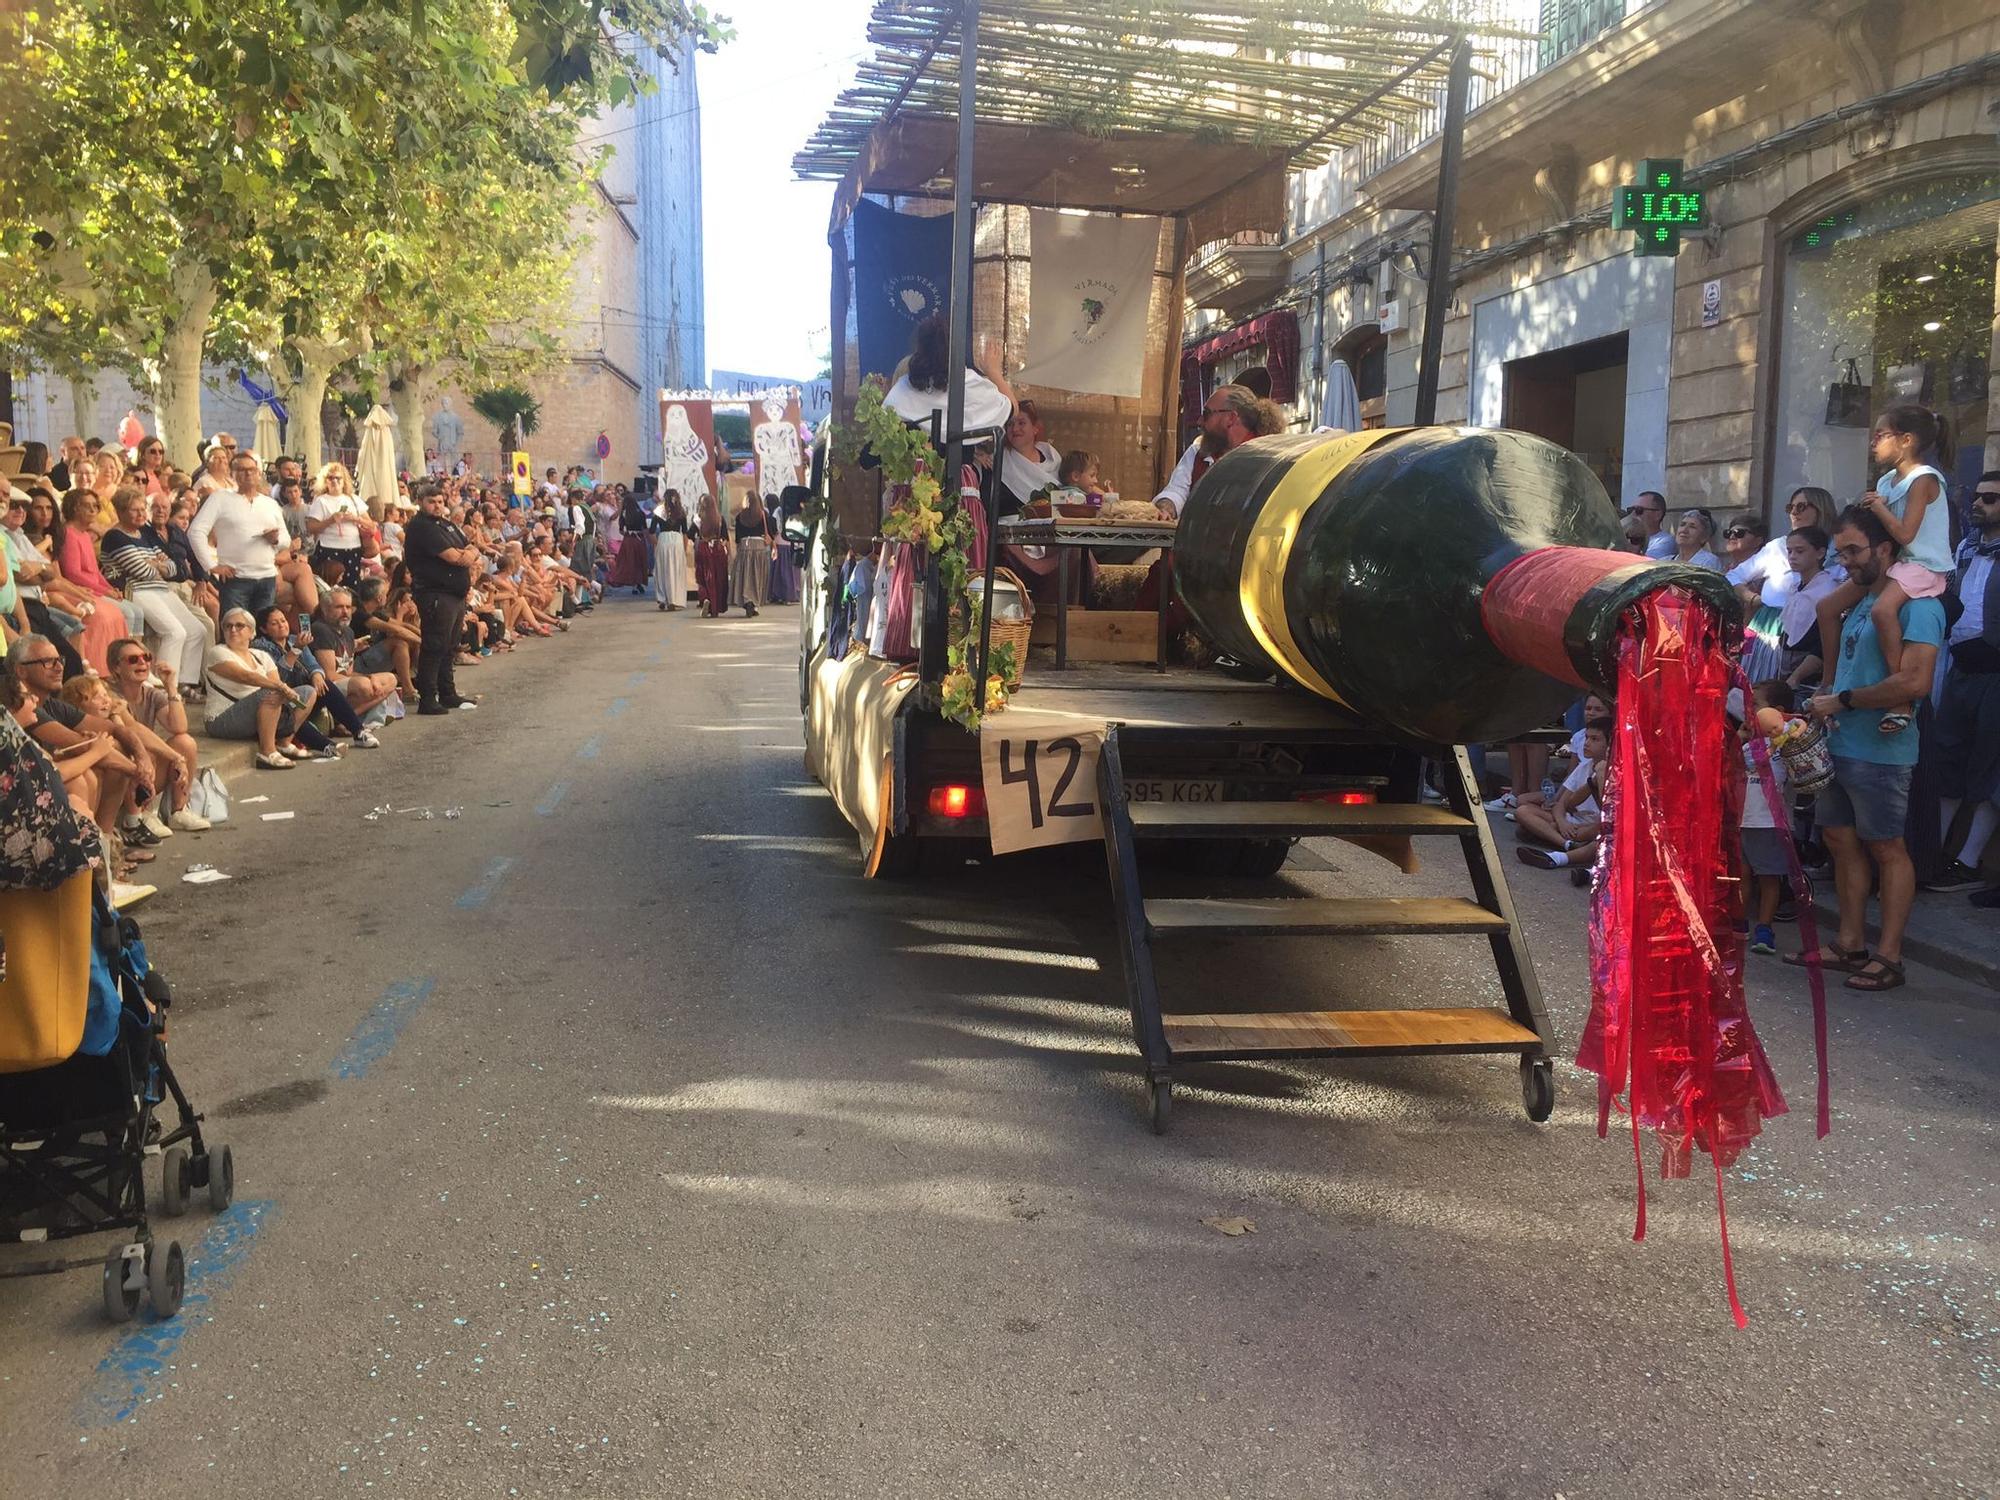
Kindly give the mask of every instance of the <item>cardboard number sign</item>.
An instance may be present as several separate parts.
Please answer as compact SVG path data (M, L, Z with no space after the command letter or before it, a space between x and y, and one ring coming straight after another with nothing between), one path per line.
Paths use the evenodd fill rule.
M981 727L982 773L992 851L997 854L1059 843L1099 840L1103 836L1098 794L1098 770L1102 744L1102 721L1068 721L996 715Z

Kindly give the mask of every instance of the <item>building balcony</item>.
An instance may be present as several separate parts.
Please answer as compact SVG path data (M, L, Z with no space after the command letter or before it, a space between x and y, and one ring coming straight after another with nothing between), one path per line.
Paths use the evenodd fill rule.
M1255 308L1286 285L1289 255L1273 234L1250 231L1204 247L1187 269L1186 290L1190 303L1197 308L1214 308L1230 318Z

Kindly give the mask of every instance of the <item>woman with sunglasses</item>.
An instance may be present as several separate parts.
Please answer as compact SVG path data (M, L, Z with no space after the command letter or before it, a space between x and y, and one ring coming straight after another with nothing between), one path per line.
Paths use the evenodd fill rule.
M1780 614L1796 583L1782 538L1771 539L1762 517L1746 513L1730 520L1723 533L1728 579L1744 605L1747 619L1743 663L1752 684L1781 674Z
M199 772L198 747L189 730L186 708L179 696L151 681L154 661L141 640L127 637L114 642L108 651L109 687L134 723L146 732L142 737L153 761L153 784L163 788L169 815L164 822L171 831L202 832L212 825L205 819L188 810L189 793Z
M149 497L164 492L167 488L168 468L166 464L164 443L157 436L145 440L138 449L136 465L126 477L126 482L141 486Z
M279 752L280 739L288 741L307 715L306 699L283 680L273 657L253 648L255 621L249 610L237 606L224 612L221 623L222 641L209 649L207 656L208 710L205 729L214 738L255 741L258 748L254 764L261 769L292 770L293 758Z
M1718 532L1713 514L1704 507L1691 507L1682 512L1674 533L1675 549L1672 561L1722 572L1721 561L1711 548Z

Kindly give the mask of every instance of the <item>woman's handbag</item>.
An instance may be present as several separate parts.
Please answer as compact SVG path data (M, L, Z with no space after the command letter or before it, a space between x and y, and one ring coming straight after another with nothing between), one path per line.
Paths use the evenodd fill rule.
M194 815L215 824L225 823L229 815L230 793L212 766L201 769L189 792L187 807Z

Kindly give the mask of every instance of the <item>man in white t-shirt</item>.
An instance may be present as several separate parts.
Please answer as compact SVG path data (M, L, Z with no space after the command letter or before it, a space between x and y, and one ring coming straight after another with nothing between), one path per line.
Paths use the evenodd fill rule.
M248 609L254 618L275 603L279 554L287 544L284 514L275 500L263 490L262 466L254 454L239 451L230 463L233 488L211 491L189 528L190 547L217 586L222 613L234 608Z

